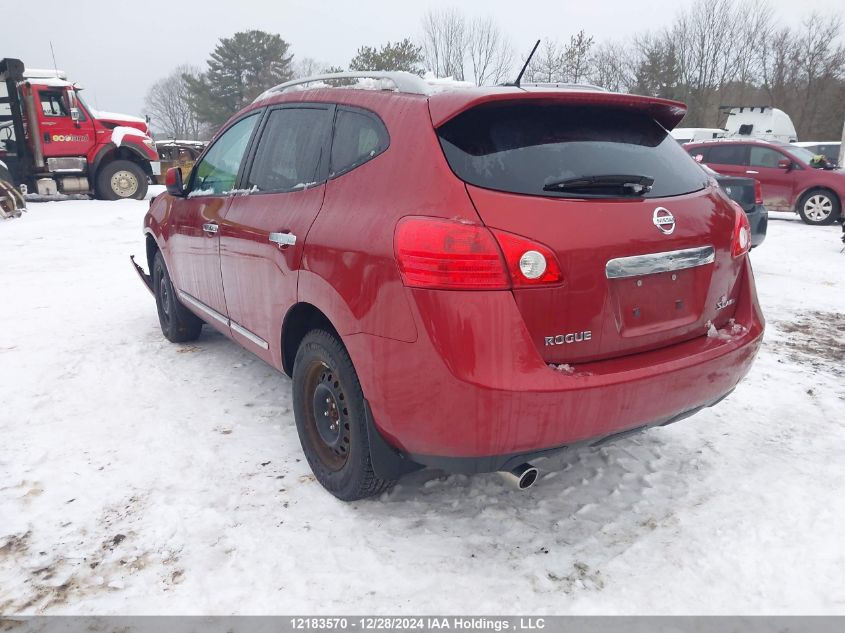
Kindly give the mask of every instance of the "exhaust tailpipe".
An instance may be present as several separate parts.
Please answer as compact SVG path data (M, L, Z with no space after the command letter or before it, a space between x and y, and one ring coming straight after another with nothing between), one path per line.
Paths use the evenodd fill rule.
M525 490L534 485L538 478L538 469L529 463L524 463L509 471L499 471L506 481L520 490Z

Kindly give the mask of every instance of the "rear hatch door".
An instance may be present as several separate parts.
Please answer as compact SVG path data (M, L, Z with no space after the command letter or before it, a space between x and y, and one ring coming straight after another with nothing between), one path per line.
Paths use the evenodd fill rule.
M739 265L730 255L735 213L727 197L649 113L624 107L569 104L564 99L559 103L491 103L464 111L438 128L441 145L453 171L466 182L469 195L485 225L531 239L548 247L557 257L563 273L563 283L538 287L514 287L513 294L532 338L545 361L552 363L585 362L651 350L707 334L708 320L719 326L732 315Z

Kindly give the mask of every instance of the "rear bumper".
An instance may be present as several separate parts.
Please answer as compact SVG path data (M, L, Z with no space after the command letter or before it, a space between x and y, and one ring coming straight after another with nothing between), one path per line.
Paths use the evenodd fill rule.
M729 393L749 371L763 338L764 321L757 302L750 266L746 258L743 287L734 317L744 330L739 335L699 338L658 350L576 366L571 374L557 371L544 364L523 325L510 293L473 293L475 305L461 302L460 313L450 312L448 301L438 305L442 309L422 319L416 305L419 339L411 344L366 334L347 335L344 340L356 367L378 431L395 449L419 463L464 472L496 471L518 460L643 427L670 423L715 403Z
M761 245L766 237L768 221L768 212L765 206L761 205L755 205L750 209L746 209L746 215L749 221L751 232L751 238L752 248Z

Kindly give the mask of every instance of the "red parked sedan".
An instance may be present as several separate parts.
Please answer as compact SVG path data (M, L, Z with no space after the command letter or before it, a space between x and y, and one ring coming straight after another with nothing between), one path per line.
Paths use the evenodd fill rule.
M406 472L428 465L456 472L509 471L522 488L537 478L532 461L568 446L679 420L724 398L749 371L765 328L748 259L749 229L745 215L667 133L685 114L683 103L589 90L523 86L436 91L414 75L365 73L393 90L341 89L300 80L271 90L224 125L183 184L178 170L168 171L168 191L154 200L144 222L150 275L139 271L155 295L162 332L174 343L198 338L204 322L292 377L296 424L304 452L317 479L338 498L349 500L379 493Z
M840 217L845 196L845 171L833 168L832 164L819 158L807 149L790 144L760 140L732 138L685 144L684 148L698 161L725 175L751 177L761 182L765 206L771 210L797 212L805 223L815 225L825 225L833 223Z

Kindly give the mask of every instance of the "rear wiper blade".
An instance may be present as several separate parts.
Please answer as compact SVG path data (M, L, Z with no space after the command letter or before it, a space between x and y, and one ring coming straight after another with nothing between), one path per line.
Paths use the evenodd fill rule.
M620 195L640 196L650 192L654 183L654 179L648 176L636 175L608 174L572 178L548 182L543 187L543 191L569 192L578 191L589 193L595 190L613 190Z

